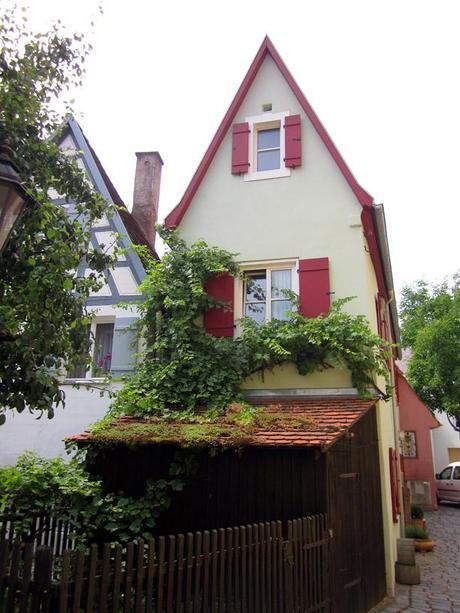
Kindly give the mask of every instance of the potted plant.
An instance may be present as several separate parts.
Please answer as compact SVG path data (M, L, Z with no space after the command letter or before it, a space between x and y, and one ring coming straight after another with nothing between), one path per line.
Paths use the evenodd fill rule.
M412 524L419 527L423 529L425 529L426 525L425 527L424 512L422 506L414 505L415 504L411 505L411 516Z
M419 552L428 552L433 550L435 546L435 542L430 539L428 534L426 530L416 525L407 525L405 533L406 538L413 538L414 542L415 550Z

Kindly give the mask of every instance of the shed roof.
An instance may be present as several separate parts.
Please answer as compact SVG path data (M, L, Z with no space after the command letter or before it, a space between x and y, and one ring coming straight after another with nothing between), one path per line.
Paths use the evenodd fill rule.
M325 451L343 435L377 402L377 398L363 399L356 397L299 398L251 399L252 403L263 409L261 419L255 419L253 424L241 427L231 419L231 412L216 422L205 422L200 433L200 424L192 421L167 421L163 419L140 419L128 416L117 417L106 427L93 433L88 430L69 439L78 443L103 442L149 444L170 444L189 447L198 446L220 445L230 447L315 447Z

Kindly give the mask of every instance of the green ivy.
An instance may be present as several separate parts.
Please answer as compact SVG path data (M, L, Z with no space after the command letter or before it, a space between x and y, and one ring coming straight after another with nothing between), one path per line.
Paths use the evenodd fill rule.
M197 470L194 456L180 451L170 466L168 478L147 482L144 496L136 498L122 493L104 493L101 482L92 478L83 464L74 459L67 463L61 458L43 458L31 452L26 452L19 457L16 466L0 467L0 522L10 519L14 524L16 535L32 540L40 535L32 531L36 517L47 517L47 523L43 524L42 530L47 528L52 517L68 522L71 534L78 544L85 545L92 542L126 543L140 537L151 538L159 514L169 507L172 493L182 489L185 478Z
M211 336L203 327L203 314L207 308L227 305L217 302L207 294L205 287L208 277L227 271L236 277L241 276L232 254L218 247L212 247L200 240L188 246L175 230L170 232L159 226L159 232L168 249L160 263L143 252L147 275L141 287L145 301L140 304L141 322L139 330L145 340L145 350L133 375L119 393L111 410L111 415L123 413L139 417L158 417L185 418L197 411L207 410L218 416L233 402L241 400L241 383L249 376L286 363L294 363L301 375L334 367L350 368L354 385L365 395L377 375L387 376L386 360L390 347L371 331L365 317L352 315L341 310L347 300L335 300L327 316L307 320L297 311L290 313L286 321L275 320L259 325L249 318L241 319L242 334L235 339ZM298 306L296 296L290 292L290 299Z

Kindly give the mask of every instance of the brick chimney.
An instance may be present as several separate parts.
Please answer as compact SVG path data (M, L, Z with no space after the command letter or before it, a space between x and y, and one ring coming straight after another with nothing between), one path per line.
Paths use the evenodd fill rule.
M154 247L156 231L155 230L155 224L157 223L161 174L163 162L159 152L136 152L137 161L135 174L132 215L139 225L152 248Z

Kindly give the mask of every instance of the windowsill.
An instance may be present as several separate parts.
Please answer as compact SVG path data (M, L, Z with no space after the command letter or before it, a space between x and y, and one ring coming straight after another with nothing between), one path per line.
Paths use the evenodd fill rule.
M278 178L287 177L291 175L291 168L283 168L279 169L266 171L252 172L244 173L244 181L253 181Z
M87 385L105 383L110 383L110 379L107 377L90 377L86 378L65 378L61 383L61 385L73 385L77 384L82 385Z

